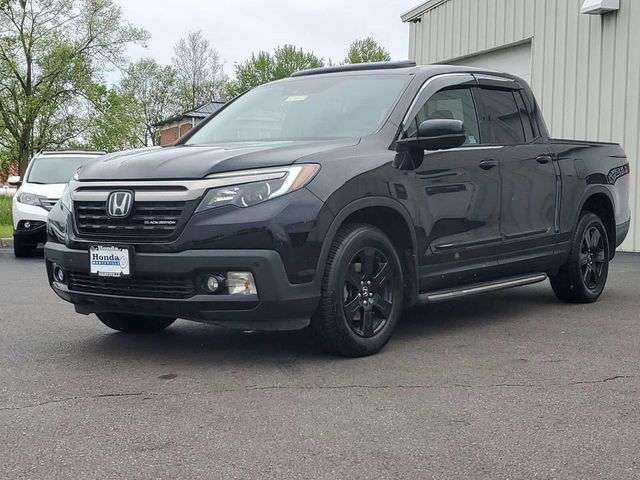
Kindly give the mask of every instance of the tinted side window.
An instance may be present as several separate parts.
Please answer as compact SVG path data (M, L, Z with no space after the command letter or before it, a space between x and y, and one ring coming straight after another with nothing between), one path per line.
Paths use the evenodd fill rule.
M526 139L519 109L517 105L513 91L509 90L503 90L483 89L483 96L490 124L494 134L494 143L501 144L512 144L525 143Z
M480 143L480 139L478 123L475 105L470 89L466 88L443 90L433 95L422 107L412 122L407 132L408 137L415 136L419 124L427 120L434 119L454 119L463 121L465 128L467 138L465 142L466 145L474 145Z
M514 92L516 101L520 114L521 120L524 128L525 138L527 142L535 138L533 127L529 113L528 109L526 107L522 96L522 92Z

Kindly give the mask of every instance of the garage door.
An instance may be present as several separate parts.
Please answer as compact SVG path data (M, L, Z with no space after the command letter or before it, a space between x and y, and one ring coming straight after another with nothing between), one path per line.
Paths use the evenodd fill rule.
M489 52L467 57L446 63L454 65L460 65L492 69L516 75L524 79L530 84L531 78L531 42L515 46L507 47Z

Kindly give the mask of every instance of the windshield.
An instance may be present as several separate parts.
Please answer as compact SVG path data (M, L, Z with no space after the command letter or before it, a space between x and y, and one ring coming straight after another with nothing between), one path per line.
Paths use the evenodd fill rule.
M33 159L30 168L27 180L28 183L43 184L66 184L82 164L94 157L86 156L73 156L69 155L61 156L56 156L48 155Z
M235 101L209 121L185 143L189 145L244 141L307 140L347 137L360 137L374 133L381 125L408 82L408 76L390 75L353 76L306 77L265 85L250 91Z

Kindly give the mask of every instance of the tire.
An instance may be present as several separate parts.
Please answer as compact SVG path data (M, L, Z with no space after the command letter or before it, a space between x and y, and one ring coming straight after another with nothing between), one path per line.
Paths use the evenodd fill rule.
M20 258L25 258L33 256L36 245L24 243L23 241L14 236L14 240L13 244L14 248L14 253L15 257Z
M557 298L564 302L571 303L592 303L598 300L605 287L608 275L610 255L610 245L605 226L599 216L590 212L583 212L573 237L571 250L569 258L556 275L550 277L550 283Z
M400 318L403 308L403 280L401 264L397 253L392 243L382 231L369 225L349 224L339 230L333 243L328 257L322 283L320 305L311 322L310 331L322 348L329 353L350 357L359 357L374 354L381 350L388 341Z
M156 333L162 331L175 322L175 318L129 314L117 313L113 313L109 312L96 314L99 320L105 325L110 328L124 333L141 334L145 334Z

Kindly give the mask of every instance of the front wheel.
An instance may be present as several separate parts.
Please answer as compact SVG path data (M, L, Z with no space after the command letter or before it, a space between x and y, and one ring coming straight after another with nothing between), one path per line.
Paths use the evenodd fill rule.
M392 243L382 231L369 225L347 225L339 231L333 244L327 261L323 279L320 306L311 322L311 332L325 350L331 353L352 357L364 356L376 353L387 343L401 315L403 299L403 280L400 260Z
M176 318L153 316L117 313L113 313L109 312L96 314L99 320L105 325L110 328L124 333L143 334L156 333L162 331L175 322Z
M591 303L597 301L604 289L607 280L609 267L609 242L606 230L602 221L597 215L586 211L581 217L574 235L571 252L569 258L556 275L550 277L551 285L555 294L560 300L570 303Z

